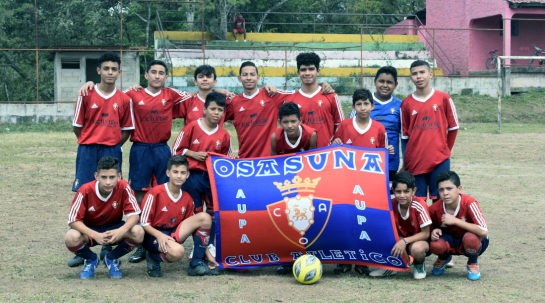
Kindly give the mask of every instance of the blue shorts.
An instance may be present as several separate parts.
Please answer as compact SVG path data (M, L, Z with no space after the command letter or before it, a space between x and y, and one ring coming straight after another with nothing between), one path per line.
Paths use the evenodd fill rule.
M120 144L114 146L110 146L99 144L90 144L88 145L79 145L77 151L76 166L75 179L72 186L72 191L77 191L82 185L95 180L94 174L97 170L98 161L105 156L110 156L119 160L119 171L122 172L122 150Z
M99 233L103 233L110 230L114 230L119 228L125 224L125 222L123 221L119 221L121 222L107 224L99 226L86 226L89 228ZM92 238L88 236L89 242L88 247L92 247L98 244L92 239Z
M450 170L450 158L441 163L436 166L432 172L423 174L415 175L415 185L417 189L415 196L425 199L427 199L429 191L429 199L438 199L439 197L438 189L436 181L437 176L442 172Z
M203 201L207 201L207 213L213 216L211 187L208 173L204 171L196 170L190 170L190 176L182 186L182 190L183 190L189 193L193 199L195 207L195 212L200 212L203 208Z
M466 255L462 243L463 238L455 238L450 234L444 233L439 237L441 238L446 242L448 243L451 249L451 251L447 253L449 254L454 255ZM479 252L479 256L483 254L486 250L489 244L489 236L485 237L487 238L481 238L481 247ZM428 239L428 244L430 244L432 240Z
M148 251L153 252L159 252L159 246L157 242L155 237L147 233L145 233L143 242L142 243L143 247ZM180 241L179 235L179 231L183 223L183 220L178 226L170 229L163 229L155 228L159 231L164 234L173 238L174 238L177 243L183 244L186 241Z
M168 182L169 180L166 174L168 161L171 156L171 151L169 147L166 143L148 143L134 142L131 148L129 159L130 164L129 171L129 182L134 190L145 191L151 189L150 182L154 174L158 184L163 184Z

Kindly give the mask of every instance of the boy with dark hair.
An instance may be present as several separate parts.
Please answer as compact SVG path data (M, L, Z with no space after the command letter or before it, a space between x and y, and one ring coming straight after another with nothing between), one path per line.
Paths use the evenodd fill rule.
M413 257L414 270L413 275L414 279L419 280L426 278L425 259L429 250L429 245L427 241L430 235L430 227L432 223L429 213L428 207L424 200L413 195L416 191L414 177L410 172L402 171L395 175L392 180L392 190L395 197L392 201L392 204L398 233L401 239L396 243L392 249L391 254L395 257L399 258L407 254ZM370 273L369 276L374 277L382 277L394 275L398 272L379 268Z
M89 249L95 245L113 245L118 244L116 248L105 256L103 262L109 271L109 275L113 278L122 278L122 274L119 268L120 263L119 258L140 245L144 236L143 228L137 225L139 219L140 209L128 183L121 179L121 174L119 170L119 162L116 158L105 157L99 160L95 174L95 180L85 184L79 188L73 200L70 210L68 222L71 229L65 234L65 246L72 252L85 260L84 266L80 274L80 278L85 279L92 278L99 263L99 257ZM122 221L123 215L127 216L127 222Z
M238 13L234 19L234 23L233 34L235 41L238 42L237 34L242 33L243 33L244 37L244 42L246 42L246 35L247 37L245 26L245 20L242 15L242 14Z
M317 132L313 129L305 125L301 124L300 112L298 106L292 102L287 102L282 105L279 110L279 120L281 127L277 128L270 138L271 148L271 155L288 154L315 149L317 140Z
M441 199L432 205L429 209L431 216L433 229L431 233L430 251L434 254L439 255L432 270L432 275L442 275L447 265L452 258L452 255L464 255L468 257L467 266L467 278L471 280L479 280L481 276L478 258L487 248L489 243L488 231L486 221L479 204L473 197L463 194L459 176L454 171L444 171L438 175L436 181L439 193Z
M341 104L336 94L331 94L325 95L318 83L317 78L320 72L320 57L311 51L310 53L301 53L296 57L297 65L297 73L302 83L301 89L286 98L286 102L294 102L300 108L302 123L315 129L319 134L317 145L318 148L328 146L330 139L335 132L337 127L344 118Z
M140 222L146 232L143 244L146 248L147 272L150 277L163 277L160 262L171 263L180 261L185 253L182 244L190 235L193 235L194 249L194 256L189 265L187 271L190 276L219 274L218 270L211 270L202 262L209 242L212 221L210 216L205 213L194 214L194 207L193 200L189 194L181 189L182 186L190 175L189 170L189 164L185 156L176 155L169 158L166 173L169 179L167 183L153 188L145 195Z
M393 178L399 168L400 158L400 152L399 148L401 128L401 113L400 109L402 101L393 95L394 91L398 84L397 79L397 70L391 66L383 66L377 72L374 81L376 90L372 95L372 99L374 103L374 107L370 115L371 118L381 123L386 129L389 144L393 145L394 149L394 154L389 156L389 180ZM356 111L352 110L349 116L350 119L356 116Z
M404 160L404 167L415 176L417 191L416 196L427 199L428 195L434 202L439 198L435 181L438 174L450 169L450 161L451 151L454 145L459 125L456 110L453 102L449 95L431 88L431 81L433 74L428 63L422 60L417 60L411 64L411 81L416 85L416 92L404 99L401 106L402 118L402 145Z

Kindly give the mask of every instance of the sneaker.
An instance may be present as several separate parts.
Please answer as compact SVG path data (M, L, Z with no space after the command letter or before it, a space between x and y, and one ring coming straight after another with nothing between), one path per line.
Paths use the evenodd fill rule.
M426 276L425 263L421 263L419 264L414 264L414 269L413 276L415 280L421 280L426 278Z
M479 264L468 264L467 267L467 271L468 273L467 278L470 280L474 280L472 281L479 280L481 277L480 268Z
M221 274L221 270L220 269L216 267L215 269L210 269L207 265L207 269L205 273L204 274L204 275L209 276L214 276L219 275Z
M238 38L237 40L234 41L237 42L238 42Z
M70 267L77 267L84 264L85 259L84 259L81 257L76 255L71 259L68 261L67 265Z
M122 274L119 267L120 265L120 263L118 259L114 259L112 260L108 259L107 255L106 254L103 260L104 264L107 268L108 268L110 277L115 278L122 278Z
M336 274L345 273L351 271L352 267L352 265L350 264L338 264L334 269L334 273Z
M369 276L374 278L381 277L386 277L396 275L397 273L396 271L380 268L378 268L370 273Z
M210 270L207 265L205 265L203 261L201 261L194 267L190 265L192 264L189 264L187 271L189 276L202 276L206 274Z
M80 278L83 279L89 279L93 277L94 277L95 270L98 265L99 265L99 260L97 255L94 261L89 259L90 260L84 260L84 265L82 270L80 274Z
M100 261L104 260L104 258L107 254L113 250L114 250L114 247L112 246L102 246L102 248L100 250Z
M293 272L293 265L283 265L279 267L278 267L276 271L277 274L284 275Z
M244 42L247 42L245 39Z
M446 268L451 268L455 267L455 263L454 259L451 259L451 261L447 263Z
M146 259L146 252L145 248L141 245L136 250L128 259L129 262L132 263L138 263Z
M354 268L355 271L362 275L368 275L371 271L368 266L359 265L355 265Z
M145 254L146 255L147 269L147 273L149 277L162 277L163 275L161 268L160 262L158 262L150 258L148 250Z
M446 260L444 260L437 258L435 262L434 261L434 266L432 269L432 275L441 275L443 274L448 263L451 261L452 257L453 256L449 256Z

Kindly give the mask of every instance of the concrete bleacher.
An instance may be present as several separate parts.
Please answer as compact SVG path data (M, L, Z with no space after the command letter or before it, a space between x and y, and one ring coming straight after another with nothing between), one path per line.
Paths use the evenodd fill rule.
M208 64L215 67L218 75L218 88L224 88L237 92L241 92L241 86L237 79L241 63L250 60L259 67L259 73L262 77L261 84L271 84L281 88L294 89L301 86L296 74L295 58L300 52L309 51L315 52L322 58L320 80L332 84L338 92L343 92L343 87L350 91L359 86L360 74L373 77L379 67L389 65L396 67L400 76L408 76L410 64L415 60L419 59L428 61L432 67L435 63L417 36L403 35L357 35L248 33L247 42L235 42L230 32L227 41L212 41L210 34L204 33L205 48L202 52L201 40L202 36L200 32L163 32L164 41L160 32L155 32L155 49L167 51L172 63L172 86L186 90L194 90L193 73L196 67L202 64ZM164 52L158 52L155 56L159 59L165 59ZM442 76L442 69L434 69L435 76Z

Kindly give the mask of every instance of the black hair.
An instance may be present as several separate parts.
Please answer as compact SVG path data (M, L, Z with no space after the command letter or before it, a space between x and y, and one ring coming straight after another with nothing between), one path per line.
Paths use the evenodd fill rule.
M397 83L397 69L391 66L382 66L377 72L374 80L376 81L381 74L388 74L393 76L395 83Z
M363 88L359 89L357 89L353 94L353 104L351 105L355 105L356 102L360 100L371 100L369 101L373 103L372 96L371 92L367 89Z
M213 75L214 80L216 80L216 73L215 68L209 65L202 65L198 67L197 67L194 73L194 79L196 80L198 75L201 74L206 75L204 76L209 76Z
M117 158L107 156L102 158L98 161L97 168L97 172L99 172L101 170L106 170L115 169L118 173L119 171L119 162Z
M204 107L207 109L211 102L215 102L218 106L221 106L225 108L226 103L226 99L224 95L220 93L216 92L210 92L206 97Z
M392 189L393 187L394 191L398 184L405 184L407 187L407 189L414 189L415 187L415 178L413 174L407 171L401 171L396 174L392 179Z
M258 74L259 76L258 69L254 63L250 61L245 61L247 62L243 62L240 67L239 74L240 76L242 72L242 69L247 66L251 66L255 67L256 72L257 76Z
M410 66L410 70L412 70L412 68L420 66L426 66L429 71L431 69L429 63L427 61L421 60L415 60Z
M439 184L440 183L446 181L450 181L457 187L459 187L461 184L458 174L453 171L446 171L442 172L437 176L436 181L437 187Z
M146 73L149 73L150 70L153 65L160 65L164 67L165 69L165 73L168 74L168 68L164 61L160 60L152 60L148 65L146 69Z
M98 59L97 62L97 67L101 68L102 63L110 61L111 62L119 63L118 64L118 66L121 67L121 63L120 56L116 53L108 51L108 52L103 53Z
M280 121L283 117L284 117L292 115L296 115L296 116L299 120L301 119L300 110L297 104L296 104L292 102L287 102L283 104L282 104L280 108L279 109L279 114L278 116Z
M186 157L182 155L174 155L168 160L167 167L168 170L171 170L172 166L178 166L182 165L186 167L189 171L189 165L188 161Z
M312 52L305 52L298 54L296 58L298 72L302 64L303 65L309 66L314 65L318 70L320 67L320 63L321 59L320 58L316 53Z

